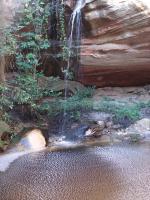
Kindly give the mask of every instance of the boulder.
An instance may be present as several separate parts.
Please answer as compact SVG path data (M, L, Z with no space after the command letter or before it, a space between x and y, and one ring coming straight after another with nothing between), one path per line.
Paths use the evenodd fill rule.
M121 139L122 140L128 140L134 142L136 142L144 139L144 137L146 142L150 136L150 119L146 118L142 118L144 119L139 120L135 123L128 127L128 128L116 131L117 138Z
M138 123L135 124L135 128L138 129L150 131L150 119L146 118L142 119L136 122Z
M102 145L106 145L111 144L112 140L111 142L111 137L108 135L103 135L100 137L99 144Z
M34 150L32 151L37 150L43 149L46 145L46 141L41 131L42 130L37 129L33 129L33 130L27 132L22 138L16 146L15 150L16 152L16 148L19 150L24 150L22 151L28 150L26 151Z
M103 130L104 129L106 124L105 123L104 121L97 121L97 123L99 127L100 130Z
M67 84L67 88L70 92L74 94L79 90L85 89L84 88L84 86L80 83L75 81L67 80L67 83L63 80L58 78L50 78L46 77L43 77L39 78L38 82L40 87L47 87L45 88L49 87L52 91L57 92L64 91L66 88L66 84Z
M2 152L6 150L8 145L10 141L10 133L11 129L9 125L4 121L0 120L0 152Z
M10 126L5 122L1 120L0 121L0 138L5 136L2 134L6 133L9 133L10 131Z
M33 129L33 130L27 132L22 138L18 144L10 146L5 153L0 155L0 172L4 172L5 171L9 168L10 164L20 157L22 156L30 153L39 151L44 149L46 145L46 142L44 137L41 131L42 130L37 129Z
M95 111L85 114L85 119L86 117L89 122L91 121L92 122L96 122L97 123L99 121L107 122L108 121L111 119L112 119L112 115L108 113L107 113ZM94 101L93 102L94 104ZM96 102L97 104L97 101Z
M90 126L90 128L85 131L85 136L87 137L91 136L98 137L102 135L103 133L103 131L105 127L105 122L99 121L99 124L94 124Z

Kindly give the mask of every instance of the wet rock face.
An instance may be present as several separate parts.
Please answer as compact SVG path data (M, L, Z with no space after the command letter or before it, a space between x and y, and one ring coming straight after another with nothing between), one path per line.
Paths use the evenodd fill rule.
M140 1L138 0L134 1L126 0L128 1L117 0L119 1L104 0L100 1L96 0L91 0L87 2L83 10L83 37L81 49L81 58L80 79L84 84L100 86L119 86L140 85L150 83L150 69L149 65L150 61L150 15L150 7L146 1Z

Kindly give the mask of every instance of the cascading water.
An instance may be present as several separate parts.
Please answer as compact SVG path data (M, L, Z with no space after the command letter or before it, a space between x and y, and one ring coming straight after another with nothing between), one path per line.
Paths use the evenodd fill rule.
M72 139L69 139L68 134L69 136L69 131L67 131L66 133L67 128L69 130L68 123L68 118L70 119L71 118L67 112L67 108L68 98L67 100L69 84L68 86L68 84L70 77L70 73L71 69L78 71L77 67L73 66L75 59L77 64L78 62L79 55L81 36L82 9L84 6L86 2L86 0L81 0L73 1L77 3L75 3L74 8L70 17L67 28L65 23L67 18L66 19L64 14L65 2L67 1L59 0L52 0L50 4L50 11L49 26L48 30L49 38L51 41L52 46L51 49L52 60L57 60L58 68L61 68L60 76L64 77L64 98L62 104L63 102L63 112L59 115L57 116L55 120L55 124L54 129L50 124L50 134L54 136L50 138L50 143L54 144L58 142L59 144L62 143L62 145L66 145L70 144L71 143L66 143L64 144L64 141L72 141ZM66 29L67 31L67 37L66 34ZM77 133L80 134L80 132ZM65 51L64 49L65 46Z
M67 68L68 72L70 68L70 61L72 50L74 46L74 45L76 45L78 49L79 47L81 36L81 14L82 8L83 8L85 4L85 0L78 0L76 4L75 8L71 16L70 22L69 23L69 27L71 27L68 41L69 56L68 59ZM74 43L73 45L73 41L75 41L75 44Z
M77 58L79 51L78 50L80 45L81 35L81 21L82 9L86 3L85 0L78 0L72 13L69 23L68 27L69 31L68 38L68 46L67 44L68 50L68 57L67 66L65 70L64 69L65 93L65 97L64 102L65 100L64 107L64 111L62 127L61 133L64 135L66 135L65 133L67 121L67 116L66 118L67 113L66 112L67 100L68 86L68 82L70 70L71 64L71 59L76 49Z
M65 91L65 100L67 96L67 91L68 87L67 86L67 82L69 74L70 67L71 65L70 61L71 61L72 54L74 53L74 48L79 49L80 42L81 38L81 14L82 8L83 8L85 4L85 0L78 0L72 13L71 18L69 22L68 29L69 29L68 40L68 57L67 66L65 70L64 69L65 77L65 84L66 82ZM78 50L77 53L78 55Z

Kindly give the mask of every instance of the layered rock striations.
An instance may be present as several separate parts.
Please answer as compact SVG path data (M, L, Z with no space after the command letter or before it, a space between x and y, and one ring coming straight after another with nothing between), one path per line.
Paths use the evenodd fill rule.
M83 35L81 43L80 60L80 64L78 80L86 85L95 85L99 87L110 86L120 86L143 85L150 83L150 4L149 0L85 0L82 14L83 16L83 28L82 33ZM10 1L2 0L1 5L1 11L0 16L1 20L0 25L0 34L4 27L12 22L15 12L15 10L19 8L21 0ZM44 66L47 76L60 74L61 63L59 59L52 60L50 57ZM76 0L65 0L66 5L66 17L69 22L71 12L76 4ZM0 70L4 65L0 64ZM57 54L56 49L54 54Z
M87 0L83 12L83 36L81 48L81 56L80 63L81 65L79 73L79 80L85 84L89 85L104 86L121 86L138 85L142 85L150 83L150 2L143 0L144 1L134 0L135 1L127 0L128 1L122 0Z

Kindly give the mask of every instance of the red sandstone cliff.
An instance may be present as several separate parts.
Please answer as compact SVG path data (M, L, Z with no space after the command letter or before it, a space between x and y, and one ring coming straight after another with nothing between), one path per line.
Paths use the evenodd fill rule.
M85 84L91 85L102 86L118 86L139 85L146 84L150 83L150 2L149 7L145 4L141 3L143 1L119 0L86 0L86 5L83 10L84 24L84 28L83 32L84 36L82 41L81 52L81 65L79 75L79 80Z

